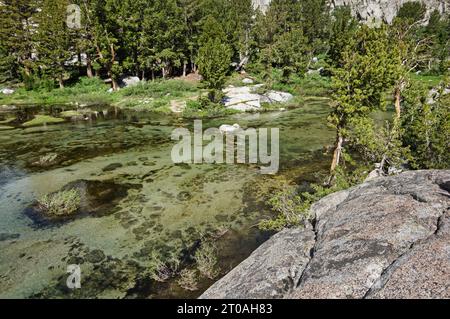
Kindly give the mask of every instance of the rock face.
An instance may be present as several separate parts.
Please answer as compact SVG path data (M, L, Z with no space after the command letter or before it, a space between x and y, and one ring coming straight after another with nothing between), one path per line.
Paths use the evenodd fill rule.
M256 85L252 86L248 86L238 87L230 86L223 90L225 96L224 103L227 108L236 110L241 111L255 111L261 109L261 103L286 103L292 100L294 97L289 93L274 91L269 91L263 94L254 93L257 89L262 87L262 85Z
M273 237L244 262L204 293L203 298L293 298L297 299L322 298L450 298L450 170L444 171L410 171L394 177L375 179L351 189L332 194L313 205L311 211L316 217L314 231L307 229L287 229Z
M351 7L354 15L365 21L369 21L375 18L375 20L384 20L389 23L392 22L398 11L404 3L414 1L416 0L329 0L329 5L333 8L347 5ZM450 11L450 0L418 0L426 4L428 9L427 13L428 17L433 10L437 9L442 13ZM271 1L269 0L253 0L253 4L255 8L258 8L264 12L266 11Z

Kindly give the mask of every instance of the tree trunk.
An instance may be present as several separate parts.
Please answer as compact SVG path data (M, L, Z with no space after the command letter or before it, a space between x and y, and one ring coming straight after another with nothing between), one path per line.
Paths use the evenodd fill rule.
M187 73L187 64L188 63L184 62L183 67L183 77L186 77Z
M163 79L166 79L166 68L164 67L162 67L162 75Z
M63 89L64 87L64 83L62 75L58 76L58 82L60 89Z
M151 75L152 81L155 81L155 74L153 69L152 68Z
M92 67L92 63L89 55L86 56L86 60L87 66L86 65L87 74L88 78L92 78L94 77Z
M401 91L399 87L398 86L395 90L394 94L395 102L395 107L397 119L400 119L401 117Z
M26 76L30 76L31 74L30 68L26 65L24 67L24 71L26 75Z
M119 90L119 86L117 81L112 75L111 79L112 87L113 91L117 91Z
M339 165L341 157L342 151L343 139L342 135L338 132L337 135L334 153L330 171L331 171L332 176L335 173L336 169Z

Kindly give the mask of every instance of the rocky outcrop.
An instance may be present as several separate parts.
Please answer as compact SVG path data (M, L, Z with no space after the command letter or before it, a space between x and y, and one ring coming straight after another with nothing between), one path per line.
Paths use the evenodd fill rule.
M269 91L261 94L255 92L263 86L259 84L258 85L237 87L229 86L223 90L225 96L224 100L224 104L226 108L245 112L246 111L256 111L261 109L261 103L286 103L290 101L294 98L292 94L284 92L273 91Z
M346 5L351 7L354 14L356 16L363 21L369 21L373 19L378 20L383 20L390 23L397 14L398 11L404 3L418 0L329 0L329 5L333 8ZM442 13L448 12L450 9L450 0L419 0L427 6L427 16L429 16L433 10L437 9ZM253 0L253 4L255 8L258 8L264 12L268 7L271 1L269 0Z
M298 299L321 298L450 298L450 170L444 171L409 171L394 177L378 178L353 188L333 194L316 203L311 210L315 217L314 229L287 229L276 235L240 265L203 294L202 298L293 298Z

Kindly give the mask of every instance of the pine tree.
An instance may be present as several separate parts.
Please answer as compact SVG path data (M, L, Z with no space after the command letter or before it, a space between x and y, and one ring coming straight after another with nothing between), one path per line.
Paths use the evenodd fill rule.
M174 68L181 67L186 58L183 52L186 52L185 45L185 26L182 22L183 20L182 11L177 5L175 0L155 0L152 4L146 8L144 20L143 31L145 35L142 40L142 45L146 48L145 57L143 61L146 66L150 67L152 72L161 71L163 78L169 76Z
M42 73L58 82L60 88L64 88L64 79L67 68L66 63L74 56L73 47L73 34L67 25L67 7L70 3L66 0L44 0L41 9L38 15L38 30L36 36L38 60L38 64Z
M355 120L368 117L372 111L385 108L384 92L393 85L398 75L398 67L399 63L392 48L386 28L372 29L363 25L356 33L351 42L342 53L342 66L333 70L333 97L334 101L333 110L329 117L329 122L336 130L336 139L331 169L332 175L341 162L344 145L344 140L349 134L349 128Z
M218 22L210 15L204 25L204 30L200 38L201 45L197 62L199 70L208 89L210 89L210 98L212 102L219 102L220 92L225 82L226 76L230 66L232 55L232 51L226 40L226 35L219 27Z
M25 77L31 76L33 65L34 42L32 38L36 28L36 14L39 7L40 1L20 0L3 0L0 4L0 65L2 68L2 74L4 74L4 80L10 80L19 77L23 71Z
M309 47L307 44L307 39L303 34L302 29L294 29L294 30L283 33L275 37L275 41L269 52L271 61L273 65L282 69L283 81L288 82L292 74L304 75L306 72L309 59Z

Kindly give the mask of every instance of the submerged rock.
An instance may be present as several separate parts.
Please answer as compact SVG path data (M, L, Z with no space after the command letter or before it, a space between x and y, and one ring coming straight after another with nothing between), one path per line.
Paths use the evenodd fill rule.
M45 226L50 224L69 221L78 218L88 216L102 216L111 214L115 212L115 208L123 198L125 198L128 194L128 190L134 188L140 188L142 185L126 184L119 184L112 181L99 181L79 180L68 184L61 189L61 191L76 190L80 196L80 207L75 214L68 216L59 216L53 217L47 216L44 212L40 210L39 205L35 203L25 210L25 214L31 218L36 224Z
M410 171L394 177L379 178L347 190L332 194L313 205L310 212L316 217L314 241L310 244L311 230L287 229L275 236L229 274L204 293L203 298L320 298L450 298L450 209L450 170L444 171ZM311 255L298 254L311 248ZM290 267L295 267L297 272L293 275Z
M242 128L238 124L230 125L224 124L219 127L219 131L223 134L232 134L236 132Z
M110 164L102 169L103 172L108 172L113 171L119 168L123 167L123 164L119 163L114 163Z
M16 239L20 237L20 234L4 233L0 233L0 242L3 241L12 240Z

